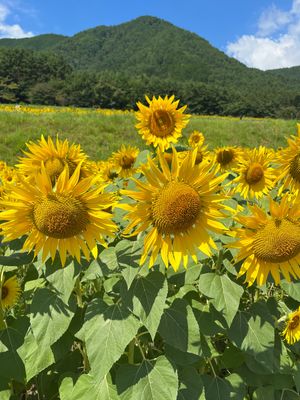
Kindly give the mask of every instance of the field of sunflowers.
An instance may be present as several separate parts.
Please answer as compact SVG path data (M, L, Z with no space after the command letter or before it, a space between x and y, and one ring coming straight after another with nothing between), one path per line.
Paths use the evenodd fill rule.
M59 400L297 400L300 396L300 124L282 148L224 146L209 151L205 133L194 130L186 141L182 135L190 120L185 108L173 97L146 97L146 102L137 102L136 131L148 148L142 151L129 143L124 144L106 160L91 161L79 145L58 137L42 136L26 143L26 149L14 166L0 161L0 400L34 399Z

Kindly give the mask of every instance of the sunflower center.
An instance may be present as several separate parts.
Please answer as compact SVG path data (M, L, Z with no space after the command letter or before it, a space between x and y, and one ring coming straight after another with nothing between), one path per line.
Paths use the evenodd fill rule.
M89 222L88 214L85 206L80 200L70 197L67 195L53 193L55 194L49 194L36 203L34 206L32 215L34 224L39 231L50 237L62 239L71 237L81 233Z
M45 161L45 168L52 181L59 177L67 164L69 168L69 174L72 175L76 168L76 164L70 160L57 157L51 157Z
M135 161L135 158L132 156L125 155L121 157L120 164L123 169L130 169L133 165Z
M195 165L197 165L201 163L203 159L203 154L201 150L198 150L197 153L195 163Z
M231 149L226 149L219 151L217 155L217 162L223 166L224 165L226 165L232 161L234 157L234 151Z
M300 324L300 317L299 315L295 315L289 323L289 327L290 329L294 329L298 327Z
M300 154L299 154L295 156L291 162L290 165L289 171L292 178L299 182L300 182Z
M245 178L247 183L249 184L253 184L257 183L263 178L264 174L263 168L262 168L261 164L257 163L252 163L254 164L250 165L246 172L246 174Z
M152 204L152 213L153 223L158 229L160 233L166 234L183 232L193 226L200 212L200 197L196 190L187 184L180 182L169 182L160 192Z
M150 127L151 133L152 133L156 136L160 137L164 137L170 135L173 131L175 126L174 119L171 113L165 110L155 110L152 114L150 118Z
M253 252L257 258L263 261L274 263L278 263L288 261L300 253L300 227L293 221L286 219L277 219L268 222L263 228L256 233L253 243Z
M1 300L4 300L7 296L9 292L8 288L5 286L3 286L1 292Z

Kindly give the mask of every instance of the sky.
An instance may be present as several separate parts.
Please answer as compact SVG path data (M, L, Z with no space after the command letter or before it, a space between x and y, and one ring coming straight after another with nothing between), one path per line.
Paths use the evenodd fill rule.
M80 31L100 25L114 25L129 21L143 15L149 15L162 18L180 27L193 32L206 39L214 46L247 65L264 70L300 65L300 0L159 0L12 0L0 0L0 38L14 38L29 37L45 33L55 33L70 36Z

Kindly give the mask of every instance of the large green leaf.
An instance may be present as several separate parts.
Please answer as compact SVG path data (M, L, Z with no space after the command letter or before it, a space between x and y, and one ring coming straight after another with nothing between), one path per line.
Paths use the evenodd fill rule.
M0 359L0 387L4 387L13 379L19 382L23 382L25 379L25 370L24 365L17 351L21 347L24 342L24 338L29 325L29 321L27 317L22 317L13 321L8 328L0 332L0 342L1 346Z
M139 242L135 241L130 241L126 239L121 241L116 245L115 249L118 263L121 268L121 272L126 282L128 289L129 289L135 277L139 273L141 266L140 268L139 262L141 255L141 246Z
M64 378L61 384L59 389L60 395L61 400L80 400L85 399L88 395L88 400L118 400L119 398L117 394L116 389L108 379L106 375L103 379L99 381L92 376L88 374L84 374L79 377L74 387L73 385L73 381L71 377Z
M94 299L88 306L85 318L85 322L82 329L75 335L80 339L86 343L87 353L91 367L91 373L98 379L102 379L109 371L115 362L120 358L129 342L134 338L140 326L138 319L131 314L129 310L120 304L108 305L100 299Z
M176 400L178 389L178 378L176 372L168 360L164 356L160 356L155 361L145 360L139 365L121 365L117 372L116 383L120 399L125 400Z
M226 381L220 377L216 376L203 375L202 379L203 379L205 390L205 400L230 400L231 385Z
M207 297L211 298L211 302L218 311L223 313L223 315L228 325L230 325L239 307L240 299L244 291L242 287L234 282L226 275L220 275L213 273L206 273L200 275L199 282L199 290Z
M178 400L199 400L200 396L203 391L203 384L201 376L194 367L188 367L179 371L179 376L180 388L178 394Z
M33 261L34 257L34 253L29 253L23 252L25 253L16 253L16 252L8 256L0 256L0 265L7 266L21 266L29 264Z
M35 292L30 309L31 313L30 319L32 331L37 342L42 348L48 347L57 341L65 332L67 330L75 311L75 306L74 302L70 302L70 304L65 304L61 298L54 292L46 288L39 288Z
M168 287L167 282L164 275L160 272L156 271L152 271L146 276L137 278L132 285L130 292L128 294L132 303L133 313L138 316L143 324L147 328L153 340L157 331L165 305L166 297L167 299Z
M265 368L272 372L274 371L274 331L273 322L266 304L262 303L256 303L250 308L248 312L239 311L234 319L229 331L229 337L237 347L249 354Z
M33 377L37 375L46 368L55 362L54 356L51 350L51 348L46 346L42 348L37 342L31 330L30 329L25 337L24 343L17 351L23 362L25 366L26 380L29 381Z
M75 269L74 262L72 262L63 268L58 269L53 273L51 275L47 276L47 280L50 284L52 288L56 289L60 298L66 303L67 303L74 288L75 282L78 275L79 271Z
M201 343L201 338L198 324L191 307L184 299L175 299L171 306L164 311L159 327L159 331L164 340L170 345L177 348L182 351L200 355L202 354Z
M281 284L281 286L287 294L295 300L299 302L300 302L300 282L287 282L286 280L282 280L280 286Z

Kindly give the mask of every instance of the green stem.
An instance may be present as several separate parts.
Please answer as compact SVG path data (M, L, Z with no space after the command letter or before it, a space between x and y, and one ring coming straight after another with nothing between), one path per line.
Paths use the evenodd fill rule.
M76 294L78 307L83 308L84 306L82 296L81 285L80 278L78 275L78 278L76 280L75 287L74 289Z
M128 348L128 363L130 364L134 364L134 350L135 342L135 338L129 343Z
M4 316L4 310L2 306L2 286L4 282L4 268L2 265L0 268L0 331L6 329L7 327L7 325Z

